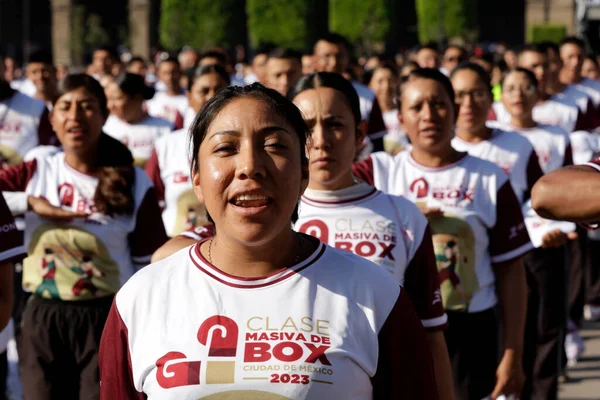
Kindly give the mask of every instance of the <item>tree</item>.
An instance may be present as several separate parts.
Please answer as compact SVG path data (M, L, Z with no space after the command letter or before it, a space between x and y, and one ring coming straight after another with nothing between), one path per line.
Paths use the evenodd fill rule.
M360 0L329 0L329 26L331 31L342 34L352 42L357 44L364 50L372 49L374 47L381 47L388 37L392 23L393 13L389 6L388 1L384 0L372 0L368 1Z
M262 43L270 42L280 46L298 49L309 49L316 37L316 24L313 18L313 10L314 2L305 0L247 0L246 12L248 17L248 27L250 43L255 48Z
M200 49L210 48L218 45L228 47L245 42L245 33L246 29L244 7L245 0L162 0L159 33L160 41L163 47L171 51L179 49L185 45Z
M462 36L466 36L472 39L477 35L476 22L476 0L416 0L416 4L418 24L419 39L421 43L432 41L442 41L447 38Z

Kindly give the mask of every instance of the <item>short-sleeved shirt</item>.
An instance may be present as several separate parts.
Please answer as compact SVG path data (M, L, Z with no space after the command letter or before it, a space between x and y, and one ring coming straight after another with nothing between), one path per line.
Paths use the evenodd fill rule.
M132 215L118 215L110 216L97 211L94 201L98 178L75 170L66 163L65 154L61 152L53 156L35 160L0 171L0 191L23 191L32 196L45 198L51 205L73 211L90 213L88 218L59 223L44 219L29 210L25 215L25 240L28 256L24 261L23 282L24 288L42 297L66 300L86 300L114 294L135 271L135 265L148 263L154 251L167 240L152 184L142 169L135 168L134 209Z
M178 128L182 128L184 120L183 118L188 108L188 98L183 94L172 96L164 92L156 92L153 98L145 103L147 108L148 113L152 116L159 118L166 119Z
M436 256L444 305L447 310L477 312L492 308L497 302L494 285L495 279L492 263L507 262L523 255L533 247L526 229L520 205L505 172L493 163L465 154L456 162L441 168L431 168L419 165L406 150L394 157L382 152L371 155L369 159L355 164L354 169L355 175L385 192L405 197L422 208L440 208L444 213L443 217L430 219L434 249Z
M319 191L307 189L301 199L298 220L295 224L295 230L314 236L331 246L354 253L375 263L391 274L398 283L406 289L425 328L432 331L439 330L445 327L447 319L442 305L437 268L432 245L430 228L426 219L415 205L403 198L386 194L365 183L359 183L348 188L335 191Z

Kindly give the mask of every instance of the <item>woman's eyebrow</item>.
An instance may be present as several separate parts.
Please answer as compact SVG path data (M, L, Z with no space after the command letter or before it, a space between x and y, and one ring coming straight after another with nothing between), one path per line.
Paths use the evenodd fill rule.
M210 135L208 139L211 139L216 136L224 135L241 136L241 133L237 131L233 130L223 130L214 133Z
M285 127L276 125L271 125L273 126L267 126L260 129L259 130L258 132L263 134L267 134L282 131L288 133L286 134L291 134Z

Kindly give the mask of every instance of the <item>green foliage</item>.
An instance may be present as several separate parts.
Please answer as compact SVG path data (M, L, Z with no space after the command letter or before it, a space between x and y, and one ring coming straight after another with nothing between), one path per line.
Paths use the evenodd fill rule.
M304 0L246 0L246 8L248 29L251 46L255 48L261 43L270 42L281 46L299 49L309 49L316 37L316 25L312 18L312 1Z
M336 32L341 34L348 38L351 42L362 44L366 46L375 42L382 42L386 40L392 24L391 19L393 15L386 0L372 0L368 1L360 0L329 0L329 27L332 32Z
M160 41L167 50L177 50L186 45L200 49L204 49L218 45L229 47L244 42L245 28L244 0L162 0L159 31Z
M534 43L538 43L546 41L549 41L557 43L561 41L567 34L567 29L565 25L542 24L538 25L533 25L529 27L527 34L527 41Z
M72 59L75 65L83 65L85 48L84 40L85 34L85 19L86 7L83 5L77 5L73 7L71 15L71 26L70 49Z
M90 48L93 48L110 43L110 38L107 32L103 29L102 24L102 19L99 15L91 13L87 18L87 24L86 22L87 31L84 40L85 44Z
M477 4L476 0L416 0L416 5L418 24L419 39L421 43L432 41L439 41L445 38L462 37L466 37L471 40L475 39L477 35L476 22Z

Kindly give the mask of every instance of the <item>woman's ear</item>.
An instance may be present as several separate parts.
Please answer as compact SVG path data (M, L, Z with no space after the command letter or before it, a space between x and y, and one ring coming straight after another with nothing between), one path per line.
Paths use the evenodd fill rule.
M364 120L357 125L356 130L356 144L357 148L361 147L362 146L367 133L368 125L368 121Z
M308 186L309 182L309 172L308 161L304 161L306 162L302 162L301 171L301 182L300 195L302 195Z
M402 131L406 132L406 130L403 125L403 119L402 115L400 111L398 111L397 118L399 122L400 126L402 130Z
M193 170L192 175L192 179L193 189L196 196L196 197L200 203L204 204L204 200L202 190L200 184L200 176L198 172Z

